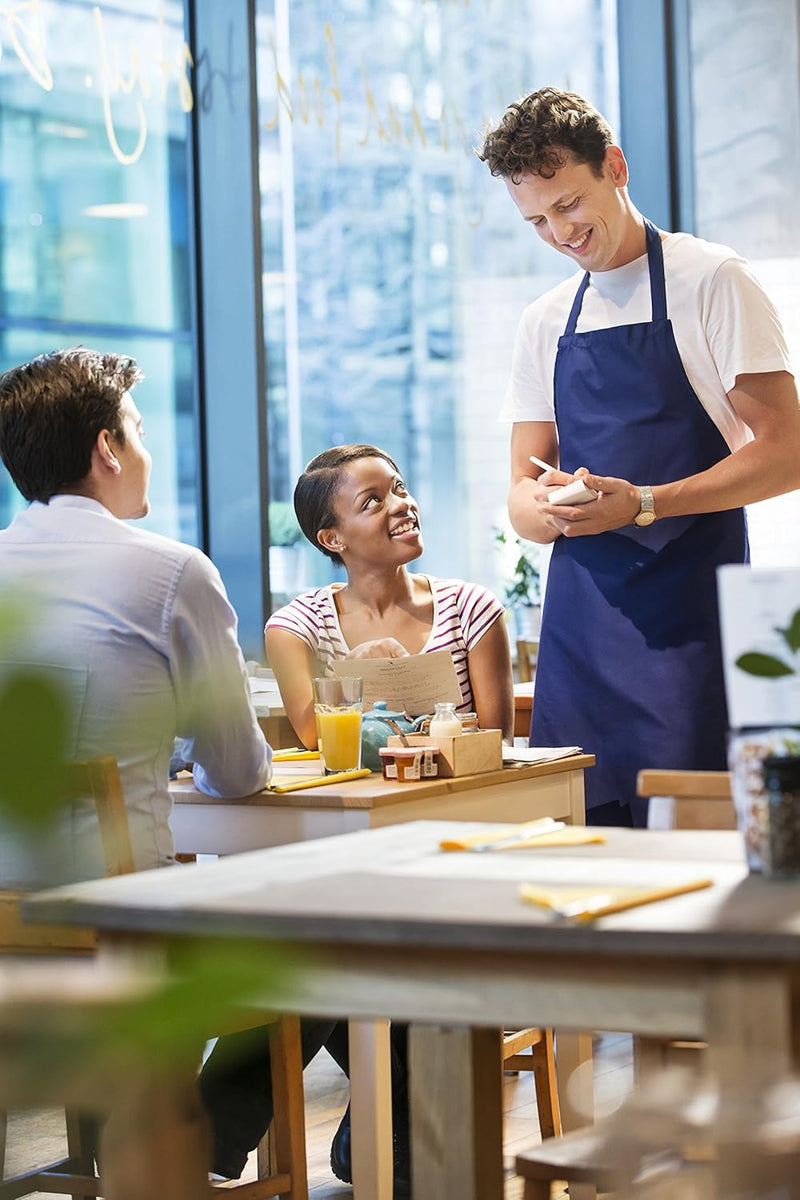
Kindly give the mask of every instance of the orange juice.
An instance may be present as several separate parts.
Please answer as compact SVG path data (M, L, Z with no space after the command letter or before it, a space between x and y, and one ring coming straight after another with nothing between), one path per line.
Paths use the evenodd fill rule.
M316 718L319 747L326 773L360 768L361 758L361 713L359 709L341 709L336 711L316 712Z

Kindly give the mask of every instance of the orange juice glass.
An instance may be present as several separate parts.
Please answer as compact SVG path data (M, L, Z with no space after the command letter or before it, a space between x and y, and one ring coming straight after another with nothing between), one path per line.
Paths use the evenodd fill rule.
M363 683L361 678L351 677L313 679L315 713L319 747L324 773L329 774L343 771L360 769L361 763L361 724Z

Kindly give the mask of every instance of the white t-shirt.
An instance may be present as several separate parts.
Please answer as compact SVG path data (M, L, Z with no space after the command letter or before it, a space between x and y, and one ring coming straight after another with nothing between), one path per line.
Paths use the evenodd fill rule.
M791 370L787 345L776 309L741 257L729 248L680 233L668 234L663 238L667 307L679 354L691 386L733 452L751 438L750 431L733 409L727 395L739 374ZM509 422L554 421L553 381L558 339L563 333L582 276L579 272L548 291L524 310L517 333L510 381L499 419ZM647 254L617 269L592 274L578 319L577 332L647 322L653 319Z
M7 667L37 663L61 679L72 706L67 757L83 758L112 753L119 763L136 869L167 865L175 852L169 822L172 804L168 788L169 761L176 735L186 738L185 757L193 763L196 786L211 795L232 797L258 792L269 780L271 754L253 712L237 631L236 617L216 568L201 551L119 520L94 499L60 494L47 504L33 503L0 532L0 578L3 592L30 599L31 627L0 641L0 681ZM88 802L66 812L56 866L66 879L103 874L95 812ZM9 828L0 828L0 878L5 886L23 886L34 877L34 859L29 867Z

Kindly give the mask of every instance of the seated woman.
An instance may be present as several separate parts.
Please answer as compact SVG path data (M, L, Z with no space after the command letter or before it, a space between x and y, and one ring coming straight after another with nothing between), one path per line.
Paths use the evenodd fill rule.
M419 511L394 460L384 451L370 445L342 445L314 457L295 486L294 507L304 535L334 562L345 565L348 581L303 593L268 619L265 634L266 656L274 671L287 714L299 738L309 749L317 746L311 678L328 672L333 659L400 656L449 649L452 654L461 692L460 712L476 711L481 728L499 728L510 742L513 734L513 697L511 659L501 603L486 589L476 584L409 572L407 566L424 552Z
M476 712L482 728L499 728L510 741L513 727L513 693L510 654L501 604L485 587L409 572L406 566L424 552L419 513L395 462L387 453L371 445L334 446L311 461L295 487L294 506L303 532L327 557L346 566L348 581L306 592L270 617L265 630L266 649L291 723L307 748L317 747L311 680L338 658L391 657L450 649L462 693L458 711ZM202 1070L199 1087L214 1128L214 1172L221 1178L237 1178L272 1117L268 1033L259 1029L220 1038ZM409 1194L406 1026L392 1025L392 1103L394 1132L394 1195L397 1200ZM346 1024L304 1018L301 1024L303 1064L307 1064L323 1044L342 1069L350 1073ZM351 1182L349 1107L331 1146L331 1167L339 1179Z

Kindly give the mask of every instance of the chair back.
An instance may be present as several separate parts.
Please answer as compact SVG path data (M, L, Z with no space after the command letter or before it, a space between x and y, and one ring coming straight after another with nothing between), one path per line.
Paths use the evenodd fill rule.
M639 772L637 782L637 795L651 798L649 826L653 828L698 829L720 830L737 828L736 815L731 793L730 774L726 771L698 771L645 769Z
M134 872L134 862L127 816L117 760L109 754L67 764L65 799L92 797L97 812L106 876L117 875ZM0 890L0 954L15 953L92 953L96 947L96 934L93 930L22 922L19 909L24 893L16 890Z
M531 682L534 678L538 656L539 640L518 639L516 643L518 679L519 683Z

